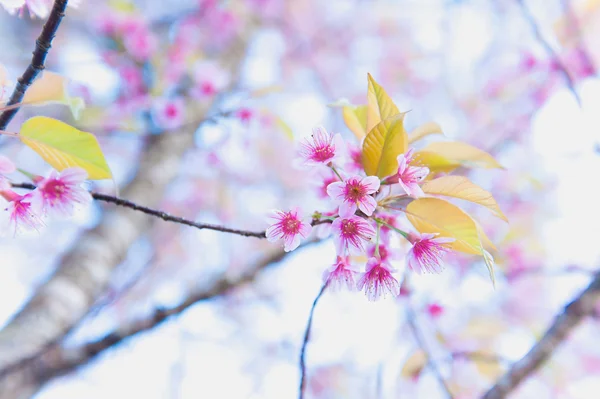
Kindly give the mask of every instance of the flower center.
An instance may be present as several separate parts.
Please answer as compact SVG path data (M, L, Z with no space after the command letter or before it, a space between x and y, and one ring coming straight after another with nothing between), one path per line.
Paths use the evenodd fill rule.
M288 234L294 234L298 233L299 228L300 224L300 221L294 218L290 218L288 217L284 222L283 220L283 225L284 231Z
M346 190L346 199L354 202L359 201L366 195L366 191L364 187L357 181L352 181L347 183Z
M343 220L341 224L341 231L344 236L352 236L356 235L358 231L358 227L356 223L354 221L350 220Z

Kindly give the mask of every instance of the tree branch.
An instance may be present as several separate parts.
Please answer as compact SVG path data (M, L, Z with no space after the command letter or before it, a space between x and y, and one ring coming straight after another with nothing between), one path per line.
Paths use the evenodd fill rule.
M541 44L560 71L564 78L568 88L574 96L580 106L581 106L581 99L575 87L575 83L569 73L566 67L548 41L544 38L534 17L525 3L525 0L516 0L521 9L523 15L529 24L537 41Z
M40 387L53 378L70 373L74 370L89 363L102 353L141 333L154 329L170 318L179 315L197 303L223 296L232 290L257 279L264 270L278 263L291 253L279 249L267 255L253 266L239 275L233 278L223 275L211 283L209 287L199 288L195 291L190 293L180 304L169 308L158 308L145 317L120 325L114 330L95 341L84 343L75 347L64 347L60 345L52 345L36 356L25 360L7 370L1 370L0 374L17 373L22 387L26 387L27 393L24 398L34 394ZM319 242L321 240L315 239L306 242L299 247L300 249Z
M525 356L511 366L507 371L482 398L487 399L500 399L505 398L523 381L540 367L551 356L554 351L568 336L571 331L586 317L594 314L596 303L600 297L600 272L597 272L588 287L567 305L561 313L556 316L553 322L542 338L535 344Z
M163 211L140 205L128 200L100 193L91 192L92 197L97 200L113 204L141 212L159 218L163 220L193 227L200 229L212 230L221 232L234 234L246 237L253 237L262 239L266 238L266 231L251 231L232 228L224 226L206 223L195 222L191 220L181 217L172 215ZM13 183L12 187L32 190L37 187L30 183ZM329 220L326 219L322 220L313 220L311 223L312 226L332 222Z
M18 104L22 101L28 88L33 82L37 76L45 67L45 61L59 26L65 14L68 0L55 0L48 19L44 25L41 33L37 40L32 59L26 70L19 79L9 100L7 106ZM19 109L19 107L7 110L0 114L0 130L5 130L7 126Z
M427 364L430 368L449 399L453 399L453 395L448 385L436 364L433 360L431 353L426 343L420 328L417 323L416 316L411 306L407 302L406 306L407 318L408 324L418 345L422 350L425 356Z
M326 289L328 284L327 285L327 281L322 287L317 296L313 302L310 312L304 335L300 355L299 365L300 369L300 374L299 399L303 399L306 387L306 368L305 357L306 349L310 336L314 311L317 304Z

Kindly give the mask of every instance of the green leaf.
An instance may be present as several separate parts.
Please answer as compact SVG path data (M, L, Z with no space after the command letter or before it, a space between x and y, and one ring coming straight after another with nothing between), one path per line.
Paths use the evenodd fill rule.
M368 99L367 112L367 126L366 131L369 132L378 124L382 121L400 114L400 112L392 100L381 86L374 80L370 74L368 74L368 91L367 95Z
M21 141L36 152L53 167L60 171L70 167L80 167L86 170L90 180L108 179L113 177L96 138L93 134L81 131L67 124L52 118L40 116L29 118L21 127L20 136Z
M382 178L394 174L397 170L398 166L397 161L397 156L407 151L407 135L403 125L404 114L397 114L396 116L387 119L381 122L374 127L365 138L363 145L362 157L364 170L368 176L374 175Z

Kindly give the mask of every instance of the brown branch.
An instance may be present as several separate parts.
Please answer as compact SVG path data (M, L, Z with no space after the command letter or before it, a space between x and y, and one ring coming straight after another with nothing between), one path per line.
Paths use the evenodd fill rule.
M22 76L20 77L10 98L6 105L9 106L20 103L23 99L27 90L37 76L45 67L45 61L59 26L65 14L68 0L55 0L48 19L44 25L40 34L37 40L32 59ZM15 108L4 111L0 116L0 130L5 130L7 126L19 109Z
M30 389L28 395L32 394L48 381L56 377L67 374L89 363L102 353L137 335L155 328L162 324L170 318L175 317L200 302L223 296L232 290L254 281L260 276L263 271L283 260L289 253L280 249L269 254L239 275L232 278L224 274L213 282L209 287L199 288L195 291L190 293L180 304L167 308L158 308L145 317L121 325L98 340L87 342L75 347L64 347L59 344L54 344L45 348L43 352L39 353L12 366L8 369L1 370L0 374L4 377L8 375L17 380L20 386ZM320 239L314 239L301 245L299 249L318 243Z
M499 379L489 391L484 394L483 399L499 399L506 398L515 388L548 360L556 348L567 338L570 333L585 317L593 315L597 301L600 297L600 272L597 272L588 287L567 305L561 313L557 315L551 325L543 336L530 350L525 356L511 366L507 372Z
M319 300L324 293L327 287L328 283L326 282L322 287L319 292L314 301L310 310L309 316L306 327L301 348L299 364L300 370L300 374L299 399L303 399L306 387L306 368L305 357L306 349L310 336L314 311Z
M266 238L266 231L252 231L237 229L219 225L197 222L181 217L172 215L163 211L140 205L128 200L100 193L91 192L92 197L97 200L113 204L134 210L159 218L163 220L193 227L200 229L212 230L221 232L234 234L246 237L251 237L263 239ZM13 183L12 187L32 190L37 187L30 183ZM325 219L323 220L313 220L310 224L314 226L321 224L330 223L330 220Z

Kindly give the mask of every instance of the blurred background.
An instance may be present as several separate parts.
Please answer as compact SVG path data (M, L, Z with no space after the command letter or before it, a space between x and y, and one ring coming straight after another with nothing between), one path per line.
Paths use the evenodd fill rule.
M56 117L97 135L120 188L121 196L194 220L253 230L265 229L268 210L300 206L308 212L324 208L319 178L295 166L296 143L320 124L359 145L344 124L340 109L327 105L344 98L358 105L366 102L367 73L371 73L407 115L407 130L429 121L440 123L446 137L468 142L493 154L506 169L467 172L471 179L492 192L511 223L507 224L478 208L469 208L497 246L497 286L494 290L480 257L450 256L442 275L411 275L403 284L406 295L370 303L362 293L325 293L316 308L307 353L307 398L449 398L411 331L409 320L418 324L431 359L456 398L479 398L514 362L523 357L565 305L588 284L599 262L597 176L600 171L600 82L596 74L600 59L600 0L280 0L112 1L82 0L68 10L47 59L47 69L71 78L71 92L84 97L88 106L77 121L59 106L22 109L6 130L14 132L27 117L41 114ZM9 326L14 315L46 302L44 317L24 319L31 326L5 336L15 347L29 335L47 331L55 315L67 320L72 309L48 306L48 295L61 295L78 303L78 316L37 356L0 376L4 397L50 399L125 397L164 398L297 398L300 349L311 305L322 285L321 274L336 258L331 240L308 244L286 255L276 243L180 226L95 202L68 220L53 220L42 231L0 240L0 323ZM550 360L514 391L511 398L595 398L600 387L600 304L595 316L587 319L555 350ZM0 60L13 84L26 67L51 2L37 1L13 17L0 8ZM17 142L5 139L0 152L40 175L49 169L40 157ZM111 181L90 183L88 188L114 195ZM71 278L83 282L76 291L55 281ZM404 271L403 256L393 265Z

